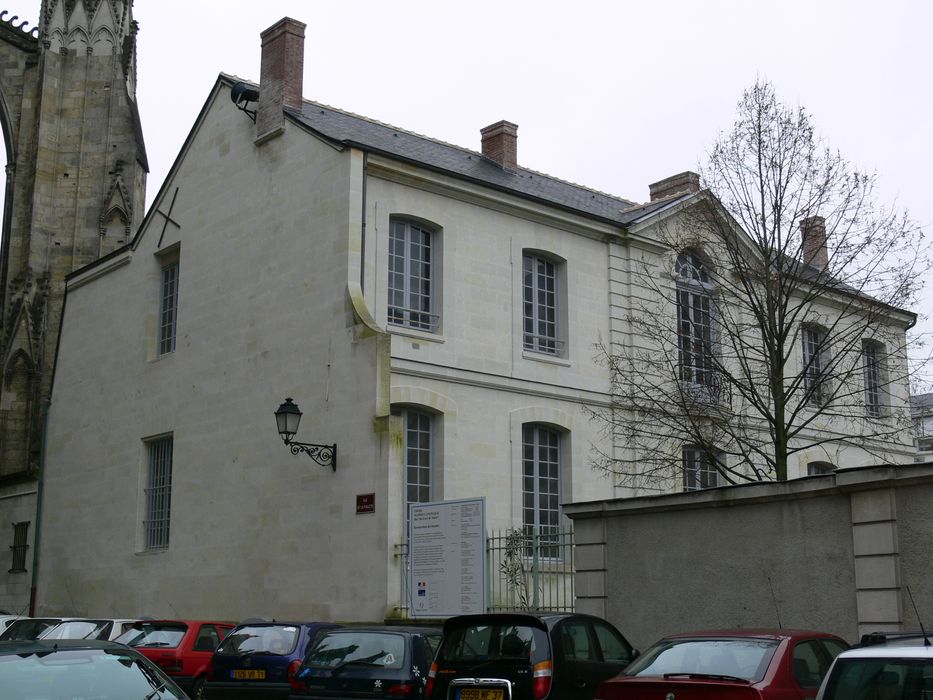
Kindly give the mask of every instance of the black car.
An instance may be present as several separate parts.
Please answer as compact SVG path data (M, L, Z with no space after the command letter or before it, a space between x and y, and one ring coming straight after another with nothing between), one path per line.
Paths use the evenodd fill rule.
M290 682L318 633L337 626L329 623L307 622L256 621L243 623L231 630L213 653L204 689L207 700L285 700L290 690Z
M616 675L633 660L637 653L617 629L599 617L573 613L532 613L521 612L465 615L450 618L444 623L442 643L429 673L426 697L435 700L590 700L601 682Z
M422 698L431 662L441 639L441 629L433 627L374 626L370 627L345 627L327 631L317 638L291 682L292 690L288 700L349 698L368 699L397 698Z
M115 642L90 640L24 640L0 642L0 699L39 698L93 698L97 700L188 700L184 692L150 661L134 650Z

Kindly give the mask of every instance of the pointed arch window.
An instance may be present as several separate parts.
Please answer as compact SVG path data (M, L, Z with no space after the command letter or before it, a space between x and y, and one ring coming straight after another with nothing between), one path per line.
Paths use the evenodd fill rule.
M713 289L706 266L695 251L689 250L681 253L677 259L675 271L677 295L679 380L709 387L713 382L713 368L712 293Z

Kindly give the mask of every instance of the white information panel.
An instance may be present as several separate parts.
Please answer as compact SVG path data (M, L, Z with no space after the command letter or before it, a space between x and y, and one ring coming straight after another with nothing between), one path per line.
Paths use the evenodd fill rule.
M428 503L410 504L409 559L410 613L412 617L443 617L471 613L484 613L486 605L485 516L485 498L477 498Z

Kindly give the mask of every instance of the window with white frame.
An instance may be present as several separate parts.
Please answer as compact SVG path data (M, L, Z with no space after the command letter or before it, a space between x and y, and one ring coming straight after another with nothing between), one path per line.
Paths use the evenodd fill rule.
M866 414L871 417L880 417L883 411L882 376L882 367L884 347L881 343L871 340L864 340L862 344L862 355L864 390L864 398Z
M144 548L148 550L161 550L169 548L173 447L173 436L168 436L146 441L146 446L148 466L145 491Z
M561 461L561 432L547 426L538 424L525 424L522 430L522 464L523 526L530 549L536 540L538 545L538 556L555 559L560 557L560 509L561 487L560 481ZM533 551L526 551L530 556Z
M699 490L716 487L721 484L721 476L717 465L722 463L722 457L716 454L697 446L685 446L682 451L683 487L685 491Z
M12 553L12 564L8 573L21 573L26 571L26 559L28 547L28 533L29 521L13 523L13 542L10 548Z
M560 263L546 256L525 252L523 258L523 348L529 351L559 356L563 354L564 342L561 338L560 320L562 292L560 288Z
M175 351L178 292L179 262L175 260L161 267L160 303L158 349L158 355L164 355Z
M829 400L829 389L825 375L827 366L827 333L822 327L810 324L803 327L802 331L804 386L810 404L817 405L823 405Z
M437 331L438 325L436 282L437 234L423 225L400 219L393 219L390 224L389 248L388 303L387 319L390 324L426 331Z
M679 376L681 381L710 387L713 381L712 287L707 270L702 261L695 251L685 251L678 256L675 273L676 277L678 324Z
M412 408L408 408L400 411L403 422L404 448L405 500L406 524L408 516L409 504L430 502L433 497L434 445L434 416L430 413Z

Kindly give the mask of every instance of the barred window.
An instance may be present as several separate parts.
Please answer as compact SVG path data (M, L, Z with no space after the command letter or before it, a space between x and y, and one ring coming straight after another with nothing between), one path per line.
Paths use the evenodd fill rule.
M675 273L677 280L678 343L679 349L679 377L681 381L707 386L711 385L713 380L712 287L706 268L697 254L692 251L687 251L678 256Z
M541 556L557 559L560 554L560 433L556 430L539 424L525 424L522 429L523 527L529 542L537 534L540 545L539 552Z
M883 408L882 397L882 369L883 345L875 341L865 340L862 344L863 372L864 380L864 397L866 413L871 417L881 417Z
M146 499L146 516L144 523L146 550L160 550L169 548L173 443L173 438L169 436L147 442L148 466L147 487L145 491Z
M722 462L722 457L702 448L694 446L683 447L682 455L683 473L683 487L685 491L698 490L720 486L721 480L717 464Z
M171 353L175 350L179 265L177 261L163 267L161 271L160 317L158 349L159 355Z
M564 343L559 336L559 265L552 260L538 255L526 253L523 256L523 347L527 350L554 355L561 355Z
M12 552L12 565L8 572L12 573L26 572L26 558L28 547L28 529L30 522L24 522L13 523L13 543L10 548Z
M420 225L402 220L392 220L390 228L389 244L388 323L431 332L437 330L439 316L436 312L435 279L436 236L434 232Z
M818 326L812 325L807 325L802 330L804 386L809 403L815 405L823 405L828 401L829 395L826 378L827 360L827 335L825 330Z

